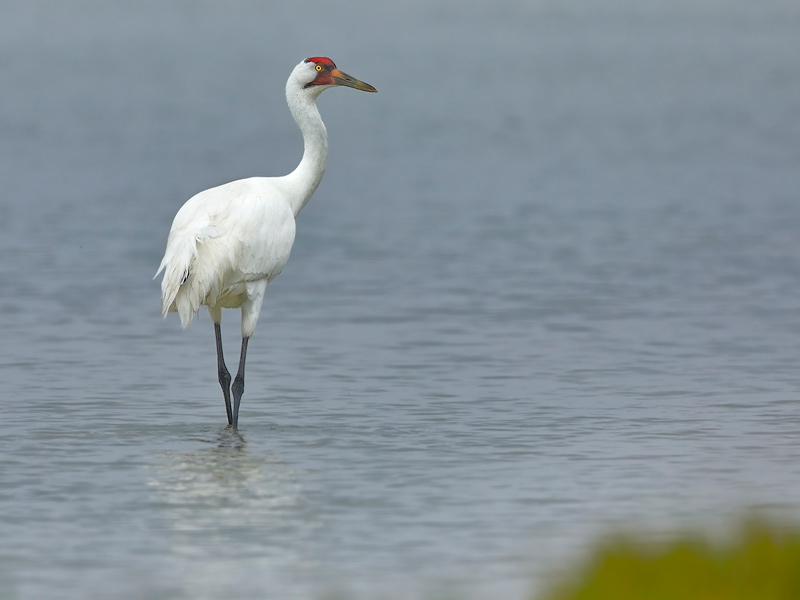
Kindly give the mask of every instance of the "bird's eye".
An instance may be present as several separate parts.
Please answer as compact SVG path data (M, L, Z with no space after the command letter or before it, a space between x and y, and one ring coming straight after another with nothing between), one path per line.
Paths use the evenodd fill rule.
M317 71L322 71L322 66L320 65L316 65L316 67L315 67Z

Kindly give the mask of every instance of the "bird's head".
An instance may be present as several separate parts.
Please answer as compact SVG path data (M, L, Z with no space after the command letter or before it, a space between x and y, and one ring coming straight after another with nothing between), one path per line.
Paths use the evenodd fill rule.
M344 86L367 92L378 92L374 87L347 74L338 69L331 59L323 57L308 58L297 66L294 73L300 86L305 89L320 93L326 89L336 86Z

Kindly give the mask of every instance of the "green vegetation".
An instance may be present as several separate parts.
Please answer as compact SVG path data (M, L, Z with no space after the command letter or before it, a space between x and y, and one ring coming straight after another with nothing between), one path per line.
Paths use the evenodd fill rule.
M600 545L583 568L541 596L542 600L800 600L800 531L759 522L749 522L734 536L725 542L714 543L696 536L684 536L667 543L649 542L632 537L613 538Z

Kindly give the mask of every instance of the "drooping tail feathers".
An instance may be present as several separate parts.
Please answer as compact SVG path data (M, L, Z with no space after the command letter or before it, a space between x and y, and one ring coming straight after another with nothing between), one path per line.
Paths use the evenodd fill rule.
M202 304L214 305L222 292L224 273L231 268L231 256L229 250L216 236L216 228L208 225L193 234L188 235L175 232L168 241L165 254L155 278L164 270L162 285L162 312L165 318L168 312L178 312L183 327L188 328Z
M178 312L181 321L182 327L187 328L194 318L205 295L199 290L192 290L192 267L196 260L196 239L187 237L177 240L169 240L164 257L154 278L164 271L161 287L162 291L162 313L165 318L168 312Z

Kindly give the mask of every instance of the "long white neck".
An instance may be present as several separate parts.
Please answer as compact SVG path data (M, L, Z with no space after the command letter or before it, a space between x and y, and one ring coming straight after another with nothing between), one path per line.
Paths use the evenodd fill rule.
M287 102L294 119L302 132L304 143L304 151L302 159L296 169L282 179L290 204L296 217L309 200L319 185L326 169L328 148L326 128L322 120L315 101L322 89L310 90L293 85L291 78L286 90Z

